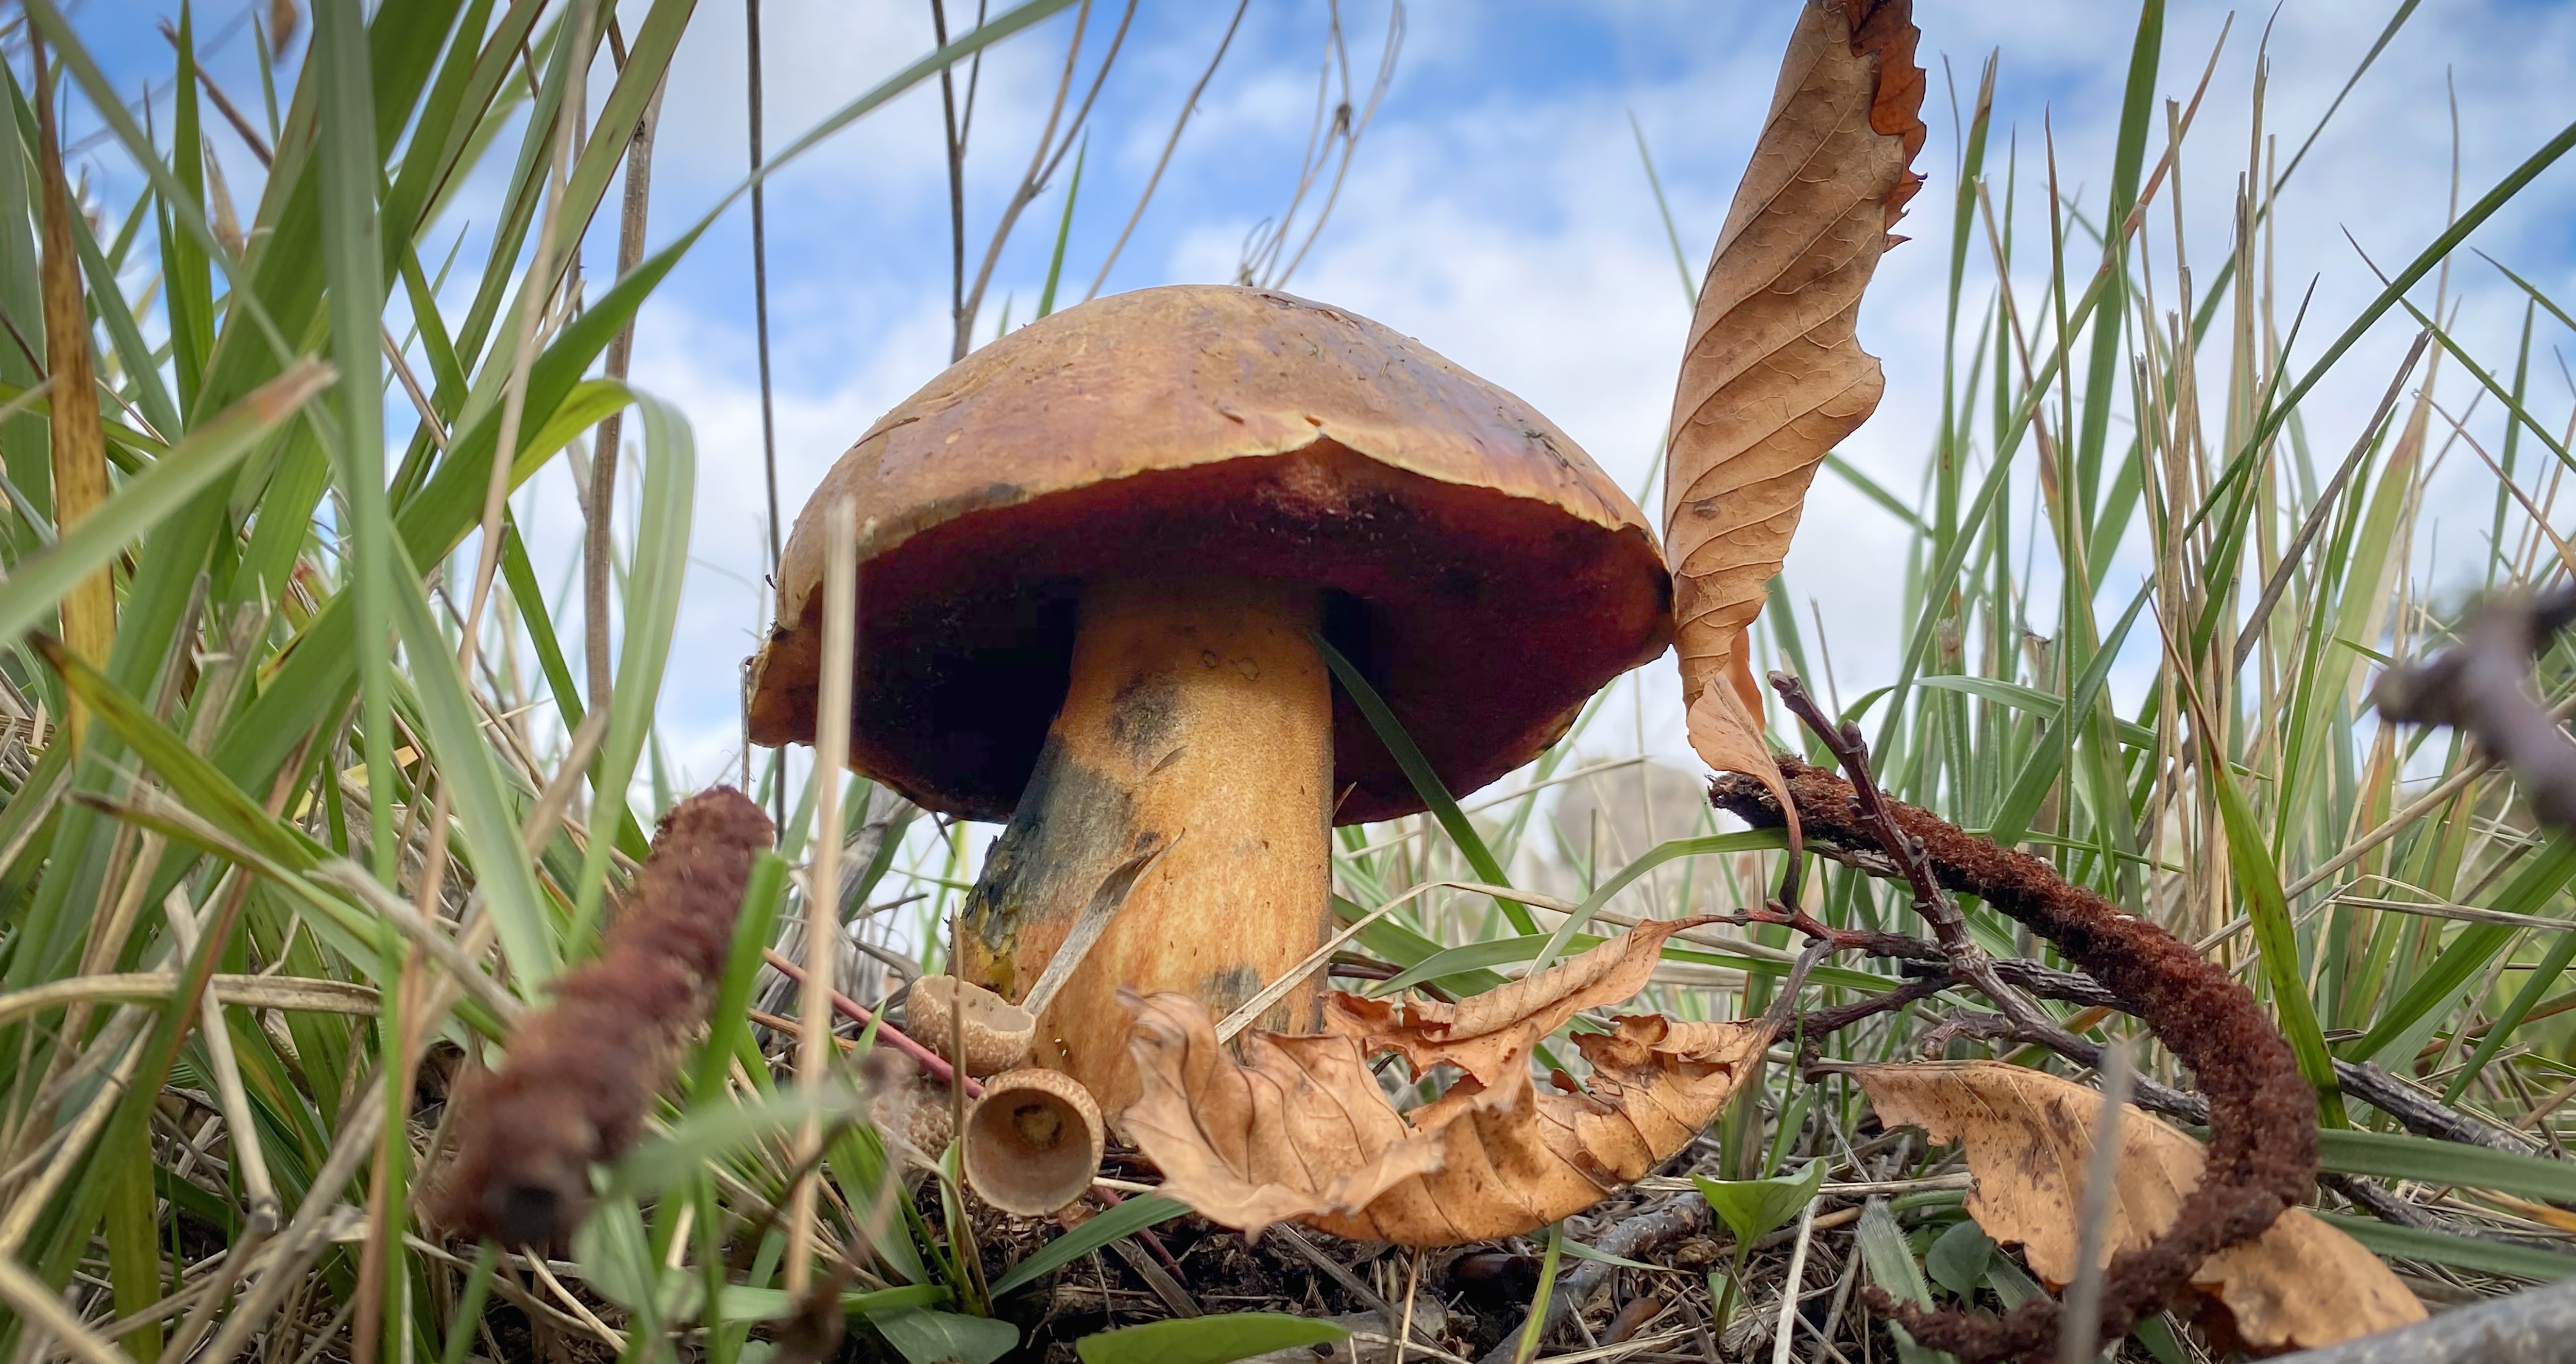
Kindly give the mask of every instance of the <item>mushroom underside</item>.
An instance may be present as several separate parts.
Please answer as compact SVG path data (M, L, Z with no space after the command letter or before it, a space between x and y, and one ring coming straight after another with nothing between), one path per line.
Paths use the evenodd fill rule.
M1670 590L1653 543L1637 528L1590 522L1554 504L1421 477L1323 440L1293 453L1148 473L1026 500L1009 487L871 556L862 569L852 763L927 807L992 821L1006 818L1035 774L1052 717L1066 694L1083 585L1117 577L1199 573L1310 583L1323 591L1322 632L1370 678L1453 793L1475 789L1531 759L1562 733L1582 701L1610 679L1660 653L1669 638ZM810 742L820 663L820 596L811 594L772 637L757 664L750 735L758 743ZM1336 824L1391 818L1423 809L1408 780L1347 697L1334 693Z

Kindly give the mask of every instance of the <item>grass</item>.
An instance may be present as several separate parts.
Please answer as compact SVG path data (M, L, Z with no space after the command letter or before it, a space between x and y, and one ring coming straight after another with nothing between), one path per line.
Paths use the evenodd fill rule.
M1175 1207L1137 1195L1044 1248L979 1246L953 1187L919 1201L845 1093L772 1084L776 1038L723 1007L652 1141L607 1176L601 1209L566 1265L440 1246L410 1216L440 1134L408 1071L483 1051L562 963L580 958L668 793L650 703L670 659L696 474L687 414L601 374L602 353L732 197L611 285L566 308L566 249L609 199L623 147L559 124L586 80L606 83L604 128L630 126L694 16L685 0L654 0L608 61L594 10L528 0L319 1L298 79L265 101L273 166L235 202L190 149L215 124L181 19L167 133L137 124L55 5L29 0L56 76L142 177L139 198L67 224L97 360L107 500L57 527L42 368L0 346L1 670L12 726L0 746L0 1352L44 1334L83 1358L216 1356L501 1359L556 1340L593 1356L746 1358L752 1323L783 1314L792 1132L822 1126L818 1275L879 1338L918 1361L1010 1347L978 1313L1066 1265L1146 1283L1126 1254ZM2053 858L2063 872L2204 945L2270 1002L2317 1079L2336 1061L2378 1063L2527 1148L2520 1156L2413 1135L2327 1084L2327 1166L2388 1190L2415 1220L2356 1226L2426 1292L2482 1293L2575 1270L2564 1143L2576 1125L2576 933L2565 932L2576 835L2539 830L2510 782L2449 735L2376 725L2362 696L2381 659L2438 648L2464 603L2429 593L2418 511L2438 479L2493 496L2481 582L2538 585L2575 567L2549 523L2570 459L2571 397L2547 383L2547 338L2570 309L2461 243L2576 143L2576 127L2543 138L2349 319L2285 310L2268 282L2309 268L2270 228L2305 152L2261 147L2229 241L2180 241L2173 166L2202 100L2261 99L2175 73L2153 2L2137 28L2112 163L2077 174L1991 124L1991 79L1964 113L1964 143L1915 212L1950 278L1941 411L1878 418L1934 431L1914 489L1839 471L1907 527L1898 671L1852 701L1893 793ZM1695 816L1646 847L1555 822L1564 790L1632 781L1636 741L1604 735L1597 704L1566 742L1500 787L1336 837L1335 897L1371 973L1467 992L1589 941L1600 924L1750 902L1778 878L1776 841ZM1824 1159L1829 1184L1911 1183L1852 1218L1814 1217L1809 1284L1860 1265L1899 1293L2009 1301L2028 1285L2008 1256L1962 1257L1958 1195L1939 1156L1876 1133L1855 1091L1773 1069L1718 1125L1697 1172L1741 1180ZM620 643L609 704L588 709L564 600L529 563L505 495L633 408L640 515L615 541ZM951 904L974 869L967 834L851 783L855 898L869 908L862 1002L937 964ZM0 305L22 337L44 342L35 102L20 64L5 91L20 137L0 139ZM1696 1018L1759 1010L1785 966L1783 929L1675 949L1645 1005ZM758 784L791 817L751 896L725 999L784 1001L758 950L804 914L795 879L817 797L773 763ZM1032 0L954 38L786 146L772 168L1000 40L1068 6ZM2430 333L2373 420L2304 405L2374 327ZM2441 328L2458 281L2485 271L2528 302L2514 353L2482 356ZM1902 893L1830 864L1807 878L1827 923L1908 929ZM1965 1000L1942 997L1829 1039L1836 1058L1903 1057ZM104 570L114 581L114 646L92 657L53 648L76 585ZM1759 634L1768 662L1819 679L1826 638L1802 634L1784 582ZM1841 962L1813 978L1820 1004L1892 984L1876 963ZM1776 1319L1779 1265L1753 1259L1744 1329ZM1590 1251L1572 1225L1545 1233L1543 1283ZM443 245L464 216L491 225L483 259L453 259ZM2547 696L2576 693L2576 649L2541 659ZM1976 912L1971 927L2001 956L2027 952L2009 924ZM482 164L508 169L490 202L459 202ZM1223 1238L1199 1236L1177 1263L1213 1273ZM2060 1010L2102 1041L2121 1021ZM1369 1291L1402 1303L1393 1260ZM2158 1326L2131 1349L2183 1348Z

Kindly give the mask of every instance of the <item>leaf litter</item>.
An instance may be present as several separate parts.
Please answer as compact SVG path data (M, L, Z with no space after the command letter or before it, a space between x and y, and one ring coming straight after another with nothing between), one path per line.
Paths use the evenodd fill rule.
M1255 1234L1275 1222L1299 1222L1335 1235L1420 1247L1449 1246L1525 1233L1599 1203L1682 1149L1734 1095L1778 1029L1778 1016L1722 1024L1628 1015L1572 1041L1591 1069L1588 1086L1559 1071L1542 1092L1530 1065L1537 1044L1580 1011L1624 1001L1646 985L1663 943L1675 932L1716 920L1708 916L1650 922L1537 975L1453 1005L1331 997L1323 1035L1244 1034L1242 1063L1225 1054L1205 1005L1183 994L1125 995L1136 1016L1129 1044L1144 1092L1120 1119L1129 1137L1164 1174L1163 1191L1217 1222ZM1400 1114L1388 1100L1368 1060L1387 1051L1401 1054L1417 1078L1444 1063L1462 1072L1437 1099Z
M2022 1244L2030 1269L2053 1288L2076 1278L2079 1212L2103 1096L2093 1090L2035 1069L1988 1060L1856 1065L1842 1069L1865 1089L1886 1126L1918 1125L1935 1141L1960 1143L1976 1180L1964 1208L1996 1242ZM2425 1309L2377 1256L2321 1219L2293 1206L2257 1238L2211 1253L2189 1274L2190 1289L2224 1309L2239 1340L2264 1350L2319 1347L2424 1319ZM2198 1140L2131 1106L2119 1126L2120 1155L2101 1262L2147 1246L2170 1227L2202 1175L2207 1153Z

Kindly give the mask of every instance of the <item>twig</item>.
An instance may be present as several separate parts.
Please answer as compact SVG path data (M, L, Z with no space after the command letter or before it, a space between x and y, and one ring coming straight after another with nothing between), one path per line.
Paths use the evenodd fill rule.
M2549 592L2529 597L2501 596L2478 607L2461 626L2458 645L2425 661L2391 667L2375 683L2372 697L2382 715L2394 721L2449 726L2465 730L2514 771L2539 818L2561 828L2576 828L2576 744L2528 689L2531 658L2547 650L2558 631L2576 622L2576 584L2565 584Z
M1624 1217L1597 1239L1594 1248L1604 1255L1631 1259L1706 1228L1710 1211L1705 1199L1693 1191L1670 1198L1655 1207ZM1541 1338L1561 1324L1577 1305L1589 1298L1616 1266L1605 1260L1586 1259L1567 1273L1549 1298L1540 1332ZM1507 1330L1499 1343L1478 1364L1509 1364L1526 1330L1526 1321Z
M2343 1092L2383 1110L2415 1134L2521 1154L2537 1153L2542 1144L2500 1126L2457 1112L2376 1064L2336 1060L2336 1073ZM1944 969L1917 975L1895 990L1800 1015L1797 1029L1807 1044L1798 1061L1802 1068L1817 1068L1822 1037L1957 985L1958 978ZM1993 962L1998 975L2038 997L2135 1014L2134 1006L2090 977L2021 958L1998 958ZM2134 1100L2141 1106L2196 1125L2208 1122L2207 1098L2139 1077ZM2066 1049L2062 1039L2021 1034L2009 1027L1974 1026L1968 1029L1985 1038L2049 1047L2082 1066L2098 1066L2100 1049L2081 1039ZM1896 934L1865 934L1869 941L1860 950L1914 964L1941 959L1937 945Z
M1084 295L1086 301L1098 294L1115 262L1141 218L1152 197L1197 104L1222 61L1251 0L1239 0L1237 8L1214 55L1182 105L1166 143L1134 209Z
M624 408L607 413L596 429L588 493L583 505L587 523L584 544L584 618L588 705L592 710L606 710L611 693L608 624L616 483ZM617 264L620 279L633 271L642 260L650 195L653 148L665 83L658 80L633 128L628 147ZM629 371L636 315L631 311L608 344L603 369L609 380L624 381Z
M2132 1001L2141 1018L2197 1075L2210 1100L2213 1134L2207 1176L2192 1192L2164 1237L2115 1261L2105 1284L2102 1335L2123 1335L2137 1314L2163 1299L2211 1251L2257 1235L2308 1191L2316 1166L2315 1103L2287 1043L2243 986L2153 925L2066 881L2041 859L1996 846L1924 811L1881 798L1880 812L1905 838L1894 848L1884 843L1854 784L1785 755L1779 765L1808 834L1822 843L1872 845L1905 859L1913 842L1944 889L1974 896L2046 937L2114 993ZM1872 1304L1893 1314L1922 1343L1976 1361L2031 1355L2055 1346L2057 1303L2043 1298L2024 1303L1998 1322L1899 1306L1874 1289ZM1729 775L1712 783L1712 801L1762 827L1786 822L1761 782Z
M879 1037L916 1062L943 1084L957 1082L954 1070L944 1058L890 1024L881 1021L872 1011L836 991L830 994L832 1009L862 1026L875 1023ZM806 979L802 967L774 949L764 949L766 963L800 985ZM963 1081L968 1097L979 1097L982 1091L980 1083L970 1077Z
M757 363L761 396L761 422L768 550L768 580L774 589L783 553L767 297L762 129L763 89L759 14L762 0L745 0L747 51L747 112L751 184L750 201ZM772 820L783 829L786 823L785 774L782 760L772 785Z
M1826 718L1798 678L1776 671L1769 677L1785 706L1825 742L1848 774L1862 821L1880 847L1894 857L1914 891L1913 908L1932 928L1953 972L1991 998L2019 1032L2059 1048L2086 1046L1996 973L1991 956L1968 936L1964 918L1933 869L1922 841L1906 833L1870 775L1868 754L1858 726L1848 721L1837 724Z

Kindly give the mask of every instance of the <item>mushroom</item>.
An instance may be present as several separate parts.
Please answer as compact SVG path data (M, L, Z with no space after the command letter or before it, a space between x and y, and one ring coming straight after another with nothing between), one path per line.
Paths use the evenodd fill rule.
M849 498L861 554L851 765L935 811L1007 823L963 907L960 973L1020 999L1095 901L1116 913L1039 1016L1034 1060L1072 1074L1113 1113L1135 1096L1118 987L1188 992L1224 1015L1295 969L1323 943L1330 915L1329 828L1423 810L1413 785L1328 670L1314 641L1326 639L1373 685L1451 792L1474 790L1533 758L1564 734L1583 702L1616 675L1659 656L1670 640L1671 582L1642 513L1569 438L1520 400L1393 331L1348 312L1268 290L1177 285L1103 298L1042 319L969 355L877 422L826 476L797 522L778 571L778 621L751 666L750 736L757 743L813 742L821 662L825 520ZM1310 976L1262 1015L1264 1027L1313 1031L1320 1000Z

